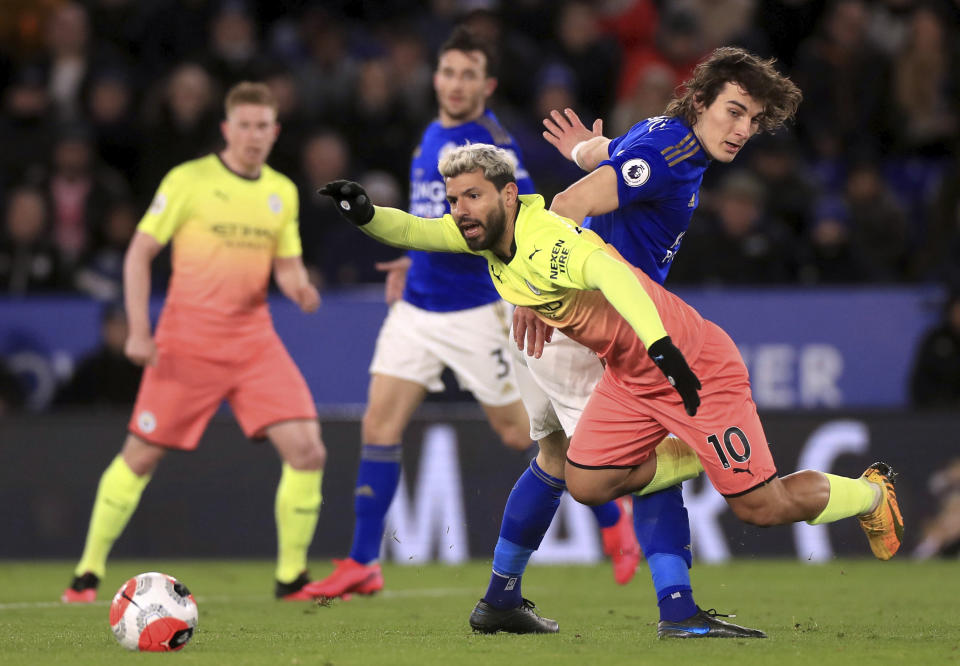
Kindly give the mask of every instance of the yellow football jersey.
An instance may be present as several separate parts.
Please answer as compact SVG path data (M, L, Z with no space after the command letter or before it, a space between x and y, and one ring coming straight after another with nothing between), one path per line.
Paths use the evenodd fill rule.
M451 214L435 219L416 218L400 211L377 207L375 220L360 228L382 242L433 251L461 252L477 254L486 258L493 284L504 299L513 304L530 307L559 327L566 325L576 301L584 296L583 264L589 255L596 251L605 249L606 245L599 236L544 208L544 199L539 195L520 195L520 208L514 232L516 251L507 263L489 250L475 252L469 249Z
M693 308L655 282L640 269L630 266L616 250L595 233L544 208L543 198L538 195L520 195L520 207L514 229L514 251L507 262L488 250L473 252L468 246L451 214L435 219L419 218L395 209L376 207L374 218L360 229L385 243L431 251L469 252L486 257L494 286L504 299L516 305L529 307L550 324L563 330L568 336L595 351L627 383L649 385L663 383L663 376L647 356L640 332L652 341L669 333L675 344L683 350L689 362L695 359L702 345L704 321ZM628 292L625 296L636 298L636 304L623 304L623 311L630 313L630 322L608 301L604 294L587 283L583 272L588 258L599 250L628 266L641 291Z
M167 296L167 304L178 304L227 315L243 314L264 305L274 257L293 257L302 254L298 226L298 194L295 186L288 178L265 165L257 179L246 178L229 170L217 154L211 155L179 165L168 173L158 189L151 205L139 224L138 230L148 234L164 245L172 239L173 273Z

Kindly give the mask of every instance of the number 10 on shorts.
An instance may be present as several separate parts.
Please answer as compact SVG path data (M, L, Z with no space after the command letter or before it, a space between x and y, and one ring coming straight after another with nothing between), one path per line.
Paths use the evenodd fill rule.
M719 437L715 434L710 435L706 440L713 446L724 469L731 468L731 458L738 463L743 463L750 459L751 447L745 434L739 427L731 426L724 431L722 445Z

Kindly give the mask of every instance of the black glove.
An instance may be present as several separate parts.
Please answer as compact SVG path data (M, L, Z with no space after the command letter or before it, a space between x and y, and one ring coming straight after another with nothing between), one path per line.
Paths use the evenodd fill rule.
M339 211L348 221L357 226L366 225L374 216L374 208L366 192L358 183L345 180L336 180L328 183L322 188L318 190L318 194L331 196L337 202Z
M654 342L648 349L648 355L663 373L669 382L681 396L686 412L691 416L695 415L700 404L698 390L702 388L701 382L692 371L682 353L672 342L671 337L667 336Z

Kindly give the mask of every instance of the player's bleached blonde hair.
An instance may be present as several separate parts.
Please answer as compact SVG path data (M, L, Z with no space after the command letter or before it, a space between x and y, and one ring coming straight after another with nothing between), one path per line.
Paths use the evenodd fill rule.
M445 178L451 178L478 170L482 171L484 178L494 184L499 192L507 183L516 182L515 174L516 158L506 150L493 145L481 143L469 143L449 150L439 161L439 172Z
M225 115L229 115L233 108L239 105L246 104L271 107L276 113L278 109L278 103L270 87L264 83L246 81L242 81L231 87L224 100Z

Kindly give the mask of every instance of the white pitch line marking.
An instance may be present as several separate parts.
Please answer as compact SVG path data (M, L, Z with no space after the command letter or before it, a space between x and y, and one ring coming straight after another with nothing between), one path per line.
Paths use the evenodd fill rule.
M399 590L388 590L382 591L372 596L392 599L417 598L421 597L432 598L456 596L477 593L477 588L434 588ZM0 603L0 611L63 607L105 607L109 605L110 600L100 600L89 603L79 604L68 604L58 601L19 602L5 603ZM212 596L196 596L198 604L212 603L257 602L264 602L273 601L273 597L266 595L216 595ZM363 595L354 595L355 598Z

